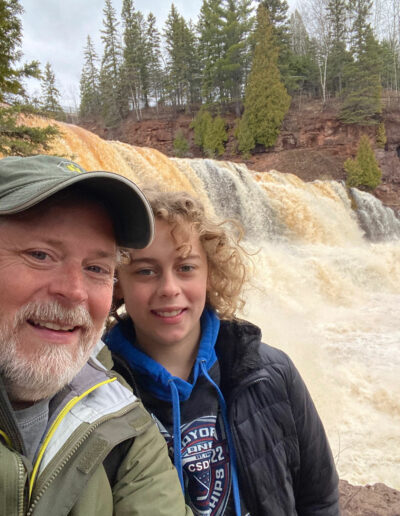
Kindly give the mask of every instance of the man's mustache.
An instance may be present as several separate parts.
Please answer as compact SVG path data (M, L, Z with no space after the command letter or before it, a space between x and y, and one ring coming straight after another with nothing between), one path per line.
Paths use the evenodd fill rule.
M93 326L92 320L88 311L84 306L80 305L68 308L55 299L50 301L33 301L28 303L19 309L15 317L15 326L30 320L37 323L44 322L49 322L62 326L81 327L84 332L92 330Z

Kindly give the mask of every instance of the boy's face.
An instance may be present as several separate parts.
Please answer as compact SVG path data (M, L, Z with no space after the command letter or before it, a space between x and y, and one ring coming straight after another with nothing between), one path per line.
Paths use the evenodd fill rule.
M206 300L208 271L207 258L197 233L191 230L189 225L183 224L171 234L171 225L161 220L156 220L154 242L144 250L131 251L132 262L119 268L119 281L117 287L117 294L124 298L126 310L134 322L138 344L153 358L159 355L159 351L165 352L167 346L175 350L184 348L186 352L190 349L195 350L200 340L200 319ZM184 250L178 248L185 243Z

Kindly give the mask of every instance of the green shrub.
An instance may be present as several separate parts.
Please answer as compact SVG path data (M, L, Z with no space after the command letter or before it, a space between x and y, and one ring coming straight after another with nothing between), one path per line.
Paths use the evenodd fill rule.
M377 128L376 137L376 144L378 148L385 148L387 141L385 126L383 122L380 122Z
M203 149L205 153L208 157L213 157L222 155L225 149L224 143L226 142L228 138L226 130L226 124L224 120L218 115L207 125L205 134L204 139Z
M226 123L219 115L213 118L209 112L204 110L200 110L190 126L194 129L194 138L195 142L204 152L209 157L214 157L223 154L225 148L224 143L227 141L228 137L226 129Z
M373 190L381 183L381 171L376 160L374 153L367 136L363 135L360 140L355 160L350 158L345 161L344 166L347 176L346 182L349 187L355 187L367 190Z
M238 149L242 154L244 159L249 159L251 152L255 146L255 142L254 137L251 131L247 122L247 118L243 116L243 118L239 120L235 134L235 136L238 141Z
M194 140L196 145L203 149L204 145L204 141L205 135L207 131L208 126L212 123L212 116L208 111L201 109L196 116L192 122L190 127L194 129Z
M177 157L182 157L186 156L189 150L189 143L187 139L185 137L182 130L180 128L175 135L175 137L173 143L174 152Z

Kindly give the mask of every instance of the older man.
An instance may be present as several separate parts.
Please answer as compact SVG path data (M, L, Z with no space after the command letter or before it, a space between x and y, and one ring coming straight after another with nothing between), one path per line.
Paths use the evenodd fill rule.
M114 272L118 254L117 246L143 248L151 241L153 229L151 210L137 186L121 176L106 172L87 172L69 160L46 155L27 158L7 158L0 160L0 516L29 515L37 516L176 515L190 514L184 503L177 476L168 458L164 442L151 419L131 392L89 355L99 340L111 305Z

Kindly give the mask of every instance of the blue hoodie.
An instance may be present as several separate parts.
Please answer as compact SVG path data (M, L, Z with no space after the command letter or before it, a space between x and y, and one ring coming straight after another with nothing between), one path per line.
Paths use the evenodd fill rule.
M227 414L226 403L218 386L209 375L209 370L217 361L215 350L215 344L218 336L220 321L213 310L205 309L200 320L201 326L201 338L198 353L190 377L190 382L170 374L164 367L138 348L132 340L128 339L121 323L114 326L104 339L111 351L123 357L133 371L145 376L146 380L146 389L152 393L158 399L172 403L173 419L173 443L181 443L181 427L180 402L188 400L199 377L204 376L213 386L217 392L229 448L232 488L236 515L240 516L240 501L237 476L235 452ZM174 462L183 490L184 488L182 465L181 446L174 445Z

